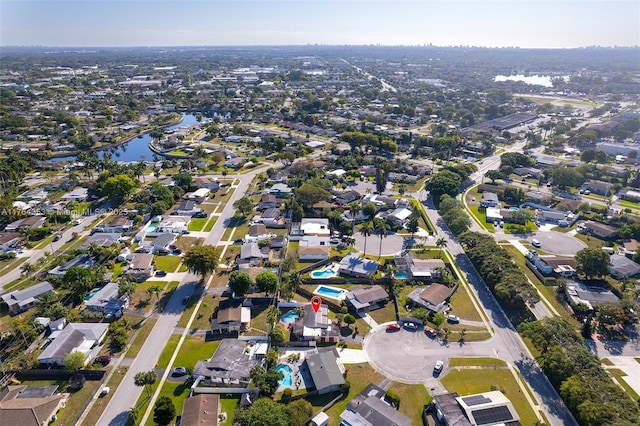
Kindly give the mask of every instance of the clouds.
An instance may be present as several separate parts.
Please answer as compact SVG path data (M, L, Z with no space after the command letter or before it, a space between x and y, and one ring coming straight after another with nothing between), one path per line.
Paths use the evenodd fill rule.
M574 47L596 45L640 45L640 1L553 1L506 0L498 1L468 0L360 1L356 0L250 1L246 0L226 1L207 0L195 1L162 1L148 0L126 1L50 1L0 0L0 44L7 45L126 46L217 45L361 44L415 44L542 47Z

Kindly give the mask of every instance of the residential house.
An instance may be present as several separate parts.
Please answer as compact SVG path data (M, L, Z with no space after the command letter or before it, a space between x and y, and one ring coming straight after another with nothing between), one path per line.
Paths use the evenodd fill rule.
M200 188L206 188L213 192L217 191L220 187L220 184L217 178L209 179L211 178L201 177L195 177L193 180L194 185L198 186Z
M200 188L196 190L197 191L187 193L183 196L188 200L193 201L197 203L201 203L207 199L211 191L210 189L206 188Z
M41 184L40 188L46 191L51 191L66 190L70 188L73 184L67 177L62 177L55 180Z
M386 391L373 384L369 384L361 393L357 395L347 404L346 408L340 415L342 425L359 426L378 425L411 426L412 420L401 413L395 408L385 401Z
M127 218L122 216L115 216L108 225L104 226L102 232L107 233L119 233L130 232L133 227L133 220Z
M293 192L292 188L288 187L286 184L282 183L275 183L269 190L269 194L275 195L278 198L285 198L291 195Z
M389 172L387 177L390 182L398 183L411 184L416 184L420 177L414 175L410 175L405 173Z
M406 222L412 214L412 210L404 206L401 205L387 215L386 214L386 218L389 218L395 221L399 226L404 226Z
M18 247L22 239L20 233L14 232L8 232L4 233L0 233L0 253L6 253Z
M257 242L250 242L242 245L239 258L236 262L238 268L242 270L247 268L261 264L265 260L269 260L269 248L267 247L261 249Z
M566 288L565 295L569 303L573 308L579 304L584 305L590 310L592 310L597 306L604 303L610 304L619 305L620 301L618 297L610 291L604 288L590 286L589 288L582 283L568 280Z
M465 415L473 425L480 425L487 426L508 424L513 425L520 424L518 414L510 400L500 391L492 391L484 393L457 397L456 400L460 406Z
M7 293L1 295L2 299L7 305L10 314L13 315L26 311L37 303L37 301L41 296L54 293L52 285L47 281L45 281L28 288Z
M154 260L154 255L145 253L132 253L127 269L123 272L136 281L141 282L151 277L154 272L154 268L153 264Z
M188 231L188 225L191 219L191 215L171 215L161 220L153 232L148 232L147 235L150 236L159 236L166 233L178 234L182 234L183 232Z
M216 317L211 319L211 329L212 333L238 333L249 329L251 322L251 303L250 299L235 298L220 301Z
M481 207L497 207L499 204L499 199L497 194L492 192L483 192L480 204Z
M174 243L177 237L177 234L171 233L163 233L155 238L152 242L153 246L153 252L156 253L165 251L168 251L168 247Z
M182 412L180 423L181 426L217 426L219 421L218 416L221 412L220 398L218 394L197 394L185 399Z
M9 385L0 392L0 424L4 425L27 426L39 426L48 425L54 421L56 413L65 405L66 398L65 394L57 393L58 385L41 386Z
M123 312L129 305L129 297L126 293L119 297L119 287L118 283L112 282L105 285L92 295L90 299L85 301L85 308L90 311L99 312L103 313L108 318L118 319L122 316Z
M408 280L431 281L441 278L442 274L446 267L445 262L441 259L420 259L414 258L408 255L403 255L394 257L394 262L399 272L405 275Z
M264 239L268 238L265 225L261 223L257 223L257 224L250 225L249 228L247 236L258 240Z
M298 248L298 256L299 260L304 261L314 261L325 260L329 258L330 252L330 245L302 245L302 239L300 244L301 244Z
M31 189L24 192L16 197L17 200L26 201L36 201L41 202L47 200L49 194L45 190L41 189Z
M345 294L347 303L355 312L359 313L377 309L384 307L387 301L389 296L382 286L378 285L368 286L370 287L358 286L351 288L350 291Z
M440 424L448 426L473 426L458 403L456 399L459 395L458 393L445 393L443 394L438 394L433 396L434 409L436 417Z
M339 391L341 386L345 384L344 374L345 369L335 348L330 348L329 350L323 349L317 351L319 352L312 354L307 354L304 361L310 373L318 394L322 394Z
M589 181L582 184L580 189L584 190L588 190L597 195L607 196L611 194L612 185L610 184L598 181Z
M110 247L115 244L119 243L123 235L119 233L115 233L95 232L82 244L81 248L89 248L92 244L96 244L100 247Z
M11 232L20 231L24 229L42 228L44 224L46 219L44 216L30 216L15 221L5 226L5 232Z
M271 248L276 249L280 248L284 248L288 243L288 239L287 236L279 235L276 236L276 237L272 239L271 244Z
M38 358L40 364L52 366L62 366L64 363L64 359L69 353L76 352L81 352L85 357L85 365L90 359L92 349L103 342L107 334L109 323L69 323L62 331L52 333L49 337L52 341L44 350Z
M612 239L616 237L617 231L615 227L597 222L591 221L586 221L578 224L577 231L581 233L590 234L599 238L604 239Z
M640 275L640 264L637 263L623 255L614 254L610 256L610 262L609 266L610 274L617 279L621 279L625 277L631 278Z
M578 219L578 215L575 214L569 211L561 211L549 209L550 210L540 209L535 210L535 218L537 222L551 224L556 224L563 227L570 226Z
M196 202L193 200L183 200L178 207L174 212L176 215L183 216L188 216L190 217L197 213L201 212L200 208L196 207Z
M570 277L576 274L577 263L574 257L570 256L561 256L547 255L541 256L534 252L529 252L526 257L542 274L547 275L555 274L562 277Z
M258 205L256 210L261 211L268 209L273 209L271 208L279 209L282 203L275 195L266 193L261 196L260 202Z
M303 317L295 319L292 329L292 335L295 340L304 341L328 342L335 343L339 342L339 330L337 324L333 324L328 317L328 307L323 303L316 313L310 303L303 306L304 312Z
M633 202L637 202L640 201L640 191L630 190L621 190L618 195L621 199Z
M269 208L264 211L258 215L254 216L253 221L255 223L262 223L268 228L284 228L286 225L286 220L282 213L280 209L276 208Z
M64 276L69 269L73 267L87 267L95 263L91 256L87 254L81 254L70 260L63 265L58 266L48 271L48 274L60 277Z
M518 167L514 169L514 173L519 176L526 177L538 178L541 175L542 171L541 169L530 167Z
M619 248L618 253L626 255L628 257L632 257L637 253L640 248L640 242L639 242L635 239L632 239L628 240L624 240L623 243L623 247Z
M433 283L426 288L420 287L412 291L407 297L416 305L427 309L433 312L444 312L449 309L448 301L453 294L453 289L445 285L437 283Z
M234 157L236 158L232 158L225 161L224 166L230 168L235 169L239 169L249 160L245 157Z
M87 200L88 196L88 189L80 187L74 189L70 192L66 193L62 196L60 200L64 202L73 201L79 202Z
M327 218L303 218L300 223L299 231L295 237L301 241L300 245L315 246L322 246L329 245L330 241L330 233L329 222Z
M352 190L348 190L348 191L337 193L334 192L335 198L335 202L340 205L346 205L355 201L360 200L361 196L357 191Z
M350 253L341 260L339 264L339 273L341 274L363 278L369 277L375 274L379 266L379 263L375 261L363 258L359 258L356 254Z
M250 373L253 366L257 365L258 360L249 354L246 350L248 342L235 339L223 339L212 357L207 361L198 361L195 366L193 375L200 378L199 384L207 386L228 387L246 387L251 380Z

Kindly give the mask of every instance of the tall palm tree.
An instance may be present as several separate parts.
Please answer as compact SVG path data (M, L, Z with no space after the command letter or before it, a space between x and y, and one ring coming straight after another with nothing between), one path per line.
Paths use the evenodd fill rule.
M437 239L436 244L440 249L439 257L441 258L442 256L442 251L446 246L448 242L445 238L441 237L442 238Z
M354 202L348 205L348 206L352 220L352 234L355 227L355 219L361 211L362 209L361 205L357 202Z
M375 229L376 233L380 239L379 250L379 259L381 256L381 252L383 237L384 239L388 235L389 229L385 221L379 220L375 225Z
M359 233L364 236L365 240L364 245L364 252L366 255L366 251L367 237L371 235L372 235L373 228L372 225L371 221L366 221L361 225Z

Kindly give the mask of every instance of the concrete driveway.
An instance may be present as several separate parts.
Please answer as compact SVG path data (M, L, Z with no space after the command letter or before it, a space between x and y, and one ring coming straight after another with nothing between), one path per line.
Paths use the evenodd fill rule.
M539 230L531 234L512 234L496 233L495 238L502 241L509 240L525 240L529 242L536 238L541 244L540 250L544 252L559 255L564 255L573 256L579 251L587 247L586 244L571 234L554 231L549 231Z

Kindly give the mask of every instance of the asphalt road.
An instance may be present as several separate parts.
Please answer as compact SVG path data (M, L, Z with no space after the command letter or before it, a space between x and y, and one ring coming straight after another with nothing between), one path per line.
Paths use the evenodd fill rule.
M185 308L181 301L185 296L191 295L198 284L199 277L191 273L187 273L160 315L153 329L139 352L140 356L136 357L96 425L101 426L120 426L126 423L128 416L128 410L135 404L144 388L135 386L134 377L137 372L153 370L179 319ZM235 177L240 181L229 201L226 204L214 226L205 241L206 245L217 245L235 211L232 204L245 194L254 176L266 169L260 167L248 173L227 177Z

